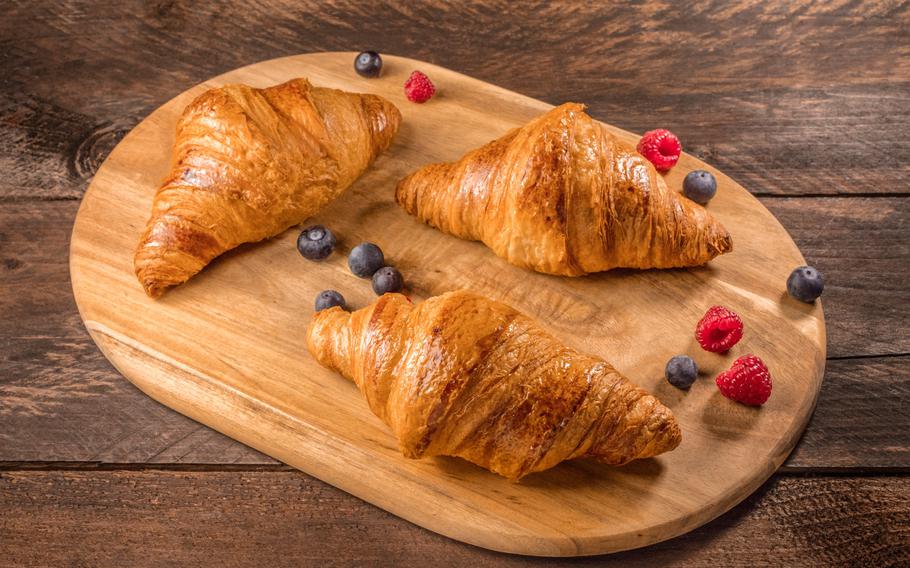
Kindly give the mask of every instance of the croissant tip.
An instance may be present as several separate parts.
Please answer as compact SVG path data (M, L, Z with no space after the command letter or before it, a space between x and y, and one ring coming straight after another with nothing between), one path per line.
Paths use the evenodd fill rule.
M142 285L145 292L149 297L153 299L157 299L162 296L167 287L161 286L157 282L145 280L146 281L142 281Z
M732 238L729 232L724 229L721 229L722 232L715 242L715 246L718 255L727 253L733 251L733 243Z
M401 111L392 102L380 96L371 94L361 95L361 103L368 118L372 137L381 148L387 147L392 141L400 126L402 119Z
M644 459L654 457L674 450L682 443L682 432L676 419L669 410L664 408L659 421L659 425L656 430L652 431L650 440L641 450L637 455L629 456L625 463L637 459Z
M566 102L555 108L567 109L571 109L580 112L585 112L588 106L584 103L574 102Z
M671 416L671 418L665 425L665 430L660 447L659 453L671 451L677 448L682 443L682 432L675 418Z

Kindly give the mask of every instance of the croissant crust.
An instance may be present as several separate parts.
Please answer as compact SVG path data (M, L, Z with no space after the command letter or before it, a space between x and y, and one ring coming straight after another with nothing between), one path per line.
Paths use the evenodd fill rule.
M630 382L604 360L579 353L561 344L532 320L504 304L464 291L440 295L415 306L401 294L386 294L365 308L350 314L337 307L316 313L307 333L308 348L320 363L355 381L373 412L393 430L403 454L411 458L439 455L458 456L513 480L581 456L614 465L672 450L682 441L675 417L657 399Z
M312 86L306 79L295 79L270 88L258 89L243 85L230 85L209 90L198 97L187 107L178 122L171 169L155 197L151 216L134 255L134 271L149 297L159 297L166 288L185 282L217 256L243 243L258 241L278 234L309 217L344 191L391 142L401 121L400 113L391 103L375 95L365 95Z
M652 165L631 147L617 140L604 126L585 113L582 104L566 103L453 162L428 165L405 178L397 185L396 200L408 213L444 232L466 239L481 241L511 264L545 273L572 276L618 268L667 268L700 265L733 249L730 235L704 208L670 190Z

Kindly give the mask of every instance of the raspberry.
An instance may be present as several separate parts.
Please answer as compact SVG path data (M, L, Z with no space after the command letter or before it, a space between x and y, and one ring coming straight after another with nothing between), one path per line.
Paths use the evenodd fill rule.
M678 138L671 132L665 129L657 129L645 133L640 140L637 146L637 151L654 165L657 170L662 171L666 171L672 168L677 162L681 153L681 144Z
M706 313L696 326L695 336L698 342L705 351L718 353L727 351L737 343L743 336L743 323L740 317L732 311L722 306L713 306Z
M419 71L413 71L404 86L406 97L411 101L417 103L423 103L430 99L436 92L435 86L425 74Z
M765 403L771 395L772 383L770 373L763 361L755 355L748 354L737 359L729 370L722 373L716 377L716 383L721 393L726 397L746 405L759 406Z

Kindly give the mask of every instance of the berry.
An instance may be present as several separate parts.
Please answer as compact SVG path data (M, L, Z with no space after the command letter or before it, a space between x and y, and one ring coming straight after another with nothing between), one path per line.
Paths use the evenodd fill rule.
M698 372L697 365L693 359L684 355L679 355L670 359L667 364L665 370L665 374L668 381L674 386L681 389L689 389L696 379Z
M743 337L743 323L740 317L732 311L722 306L712 306L697 325L695 336L701 347L707 351L718 353L727 351L737 343Z
M317 295L315 302L315 311L317 312L336 306L340 307L344 310L346 304L343 296L338 292L334 290L324 290Z
M357 55L354 62L355 71L361 76L369 78L374 78L380 75L382 67L382 58L376 51L364 51Z
M395 267L385 266L376 271L373 275L372 280L372 288L377 295L381 295L387 293L399 292L403 287L403 279L401 274Z
M717 185L715 177L709 172L702 170L696 170L689 173L685 178L683 184L683 191L686 197L695 202L704 205L708 203L715 195L717 190Z
M371 278L375 272L385 265L384 256L381 249L373 243L365 242L354 247L349 255L348 260L349 267L352 273L362 278Z
M793 270L787 280L787 290L790 296L800 301L807 303L812 303L822 294L824 286L824 279L822 274L816 269L810 266L802 266Z
M666 171L672 168L677 162L681 153L681 145L679 139L669 131L665 129L657 129L645 133L640 140L637 146L637 151L652 163L657 170L662 171Z
M404 86L406 97L411 101L417 103L423 103L432 98L436 91L435 87L428 77L423 73L419 71L413 71Z
M297 249L302 256L310 260L322 260L328 257L332 252L336 245L336 238L330 230L321 225L315 225L306 228L301 232L297 240Z
M716 383L721 393L728 398L747 405L759 406L765 403L771 394L772 384L770 373L763 361L755 355L748 354L737 359L730 369L718 375L716 379Z

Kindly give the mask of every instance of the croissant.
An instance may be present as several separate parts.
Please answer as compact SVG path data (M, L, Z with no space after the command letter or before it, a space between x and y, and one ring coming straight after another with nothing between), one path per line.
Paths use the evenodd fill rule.
M340 194L357 179L379 153L389 147L402 118L397 108L381 97L312 86L306 79L295 79L270 88L258 89L243 85L230 85L206 91L187 107L178 123L171 170L155 196L152 213L133 260L136 275L149 296L158 297L169 287L186 281L219 255L243 243L258 241L278 234L309 217Z
M432 298L415 306L402 294L385 294L369 306L350 314L337 307L317 312L307 332L308 349L318 361L355 382L374 413L392 429L406 458L440 455L457 456L513 480L575 458L588 457L613 466L675 449L681 441L681 433L673 414L655 398L631 383L604 360L579 353L559 342L528 317L506 305L466 291L456 291Z
M465 239L482 241L499 256L518 266L549 274L575 276L617 268L664 268L700 265L733 248L730 234L703 208L669 190L652 165L629 146L617 140L607 129L584 112L583 104L566 103L453 162L424 166L398 183L395 200L411 215L449 234Z

